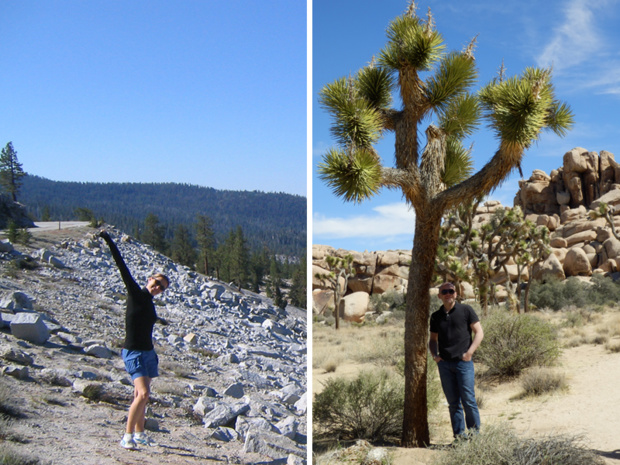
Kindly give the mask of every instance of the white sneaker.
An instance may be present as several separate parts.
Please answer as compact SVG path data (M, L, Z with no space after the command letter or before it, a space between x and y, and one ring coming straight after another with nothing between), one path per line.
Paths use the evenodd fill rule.
M138 449L137 443L132 439L126 440L124 437L120 442L120 446L126 449L134 450Z
M139 445L148 446L157 446L158 444L148 436L146 434L142 434L140 435L134 435L134 442Z

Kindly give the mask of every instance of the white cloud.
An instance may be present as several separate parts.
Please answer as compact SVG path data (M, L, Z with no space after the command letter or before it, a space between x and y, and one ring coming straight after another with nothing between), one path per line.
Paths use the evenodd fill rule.
M594 2L587 0L570 0L563 9L562 23L554 27L550 40L536 59L539 66L552 66L565 83L577 91L587 90L600 95L619 96L620 63L617 50L614 46L617 42L617 30L611 18L618 16L617 6L620 5L620 0L601 0Z
M554 33L551 40L537 59L540 66L553 66L556 71L576 66L586 61L603 48L604 42L597 31L594 19L594 5L587 0L571 0L564 11L565 15L564 22L554 29Z
M316 238L330 239L339 238L382 238L402 235L413 236L415 221L415 213L404 203L394 203L374 207L370 213L348 218L330 218L316 212L313 217L313 233Z

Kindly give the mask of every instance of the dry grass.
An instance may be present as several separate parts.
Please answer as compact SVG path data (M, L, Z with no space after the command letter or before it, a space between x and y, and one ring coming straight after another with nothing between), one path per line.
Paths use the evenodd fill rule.
M375 363L384 366L396 366L404 354L404 329L400 326L383 325L379 326L367 325L363 326L351 325L344 323L339 330L321 325L314 325L313 330L313 368L318 369L322 368L327 372L334 372L335 368L344 363L354 363L358 364Z
M616 340L612 341L608 341L605 345L605 349L611 353L619 353L620 351L620 340Z
M169 360L165 360L159 363L160 370L167 372L172 373L178 377L185 378L190 378L193 374L191 367L190 367L178 362Z
M521 384L523 388L523 393L518 397L538 396L559 391L566 391L568 388L568 384L566 375L547 368L536 367L526 372L521 378Z
M182 396L186 395L187 388L187 384L174 379L166 378L160 378L153 384L153 390L158 393L162 394L166 394L178 396Z

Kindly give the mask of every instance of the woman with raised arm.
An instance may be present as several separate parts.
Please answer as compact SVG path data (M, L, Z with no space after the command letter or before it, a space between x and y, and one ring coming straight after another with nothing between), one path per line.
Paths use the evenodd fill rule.
M169 285L169 278L159 273L149 277L146 286L141 288L134 280L120 253L119 249L106 231L102 231L99 235L108 245L119 270L127 291L125 323L125 340L123 345L122 354L126 369L134 382L134 398L129 410L125 434L120 443L121 447L128 449L136 449L138 445L156 445L144 432L146 406L149 398L151 379L158 376L158 358L154 350L152 339L153 326L158 319L165 324L163 319L158 318L152 298L165 291Z

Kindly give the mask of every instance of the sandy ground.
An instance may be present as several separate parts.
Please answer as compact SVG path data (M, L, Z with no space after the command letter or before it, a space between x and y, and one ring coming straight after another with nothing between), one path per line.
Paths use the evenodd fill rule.
M481 415L483 425L506 422L522 437L538 437L554 434L580 435L585 445L598 453L609 464L620 464L620 401L620 353L611 353L602 345L586 344L564 350L555 370L566 375L569 386L568 391L531 398L518 398L522 388L518 379L478 389L483 399ZM430 420L431 440L434 445L449 444L451 440L450 427L447 405L442 403ZM429 465L434 455L442 452L434 450L392 448L393 465ZM339 364L335 373L327 373L321 368L313 369L313 393L320 392L323 382L329 377L340 376L353 378L361 368L376 369L376 365L344 364ZM618 313L612 312L604 317L610 320L617 317ZM617 336L609 340L617 342Z

